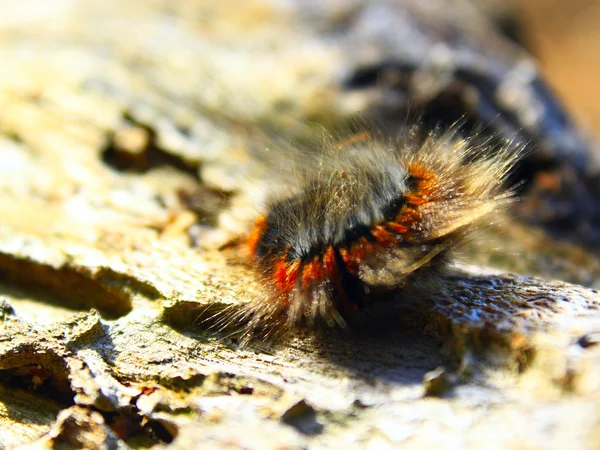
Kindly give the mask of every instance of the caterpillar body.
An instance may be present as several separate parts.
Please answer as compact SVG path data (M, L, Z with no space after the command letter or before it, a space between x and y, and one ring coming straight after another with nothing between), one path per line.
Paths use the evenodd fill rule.
M475 144L453 130L445 133L432 132L423 140L412 137L386 141L369 137L351 138L340 144L330 139L316 158L295 168L291 193L272 197L245 240L244 249L245 258L265 287L264 293L242 308L227 311L219 319L220 324L244 323L244 338L257 334L264 338L301 326L347 327L351 316L372 306L382 294L406 289L417 281L437 276L446 267L453 249L457 248L484 217L512 201L512 193L505 186L508 175L520 154L508 145L491 153L486 145Z

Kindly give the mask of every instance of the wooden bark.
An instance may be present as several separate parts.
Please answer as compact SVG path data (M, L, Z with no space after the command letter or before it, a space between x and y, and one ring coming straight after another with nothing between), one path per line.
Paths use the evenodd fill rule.
M254 343L242 349L197 319L251 299L256 289L246 268L233 264L218 246L245 230L256 213L252 199L268 190L272 153L264 153L266 135L277 134L277 142L315 138L321 128L343 123L364 100L340 91L336 81L355 55L328 42L326 29L351 17L353 2L321 7L320 22L289 6L258 2L68 1L26 1L11 6L0 18L0 372L0 448L324 448L596 448L599 441L600 410L600 294L589 288L543 277L597 286L600 264L592 253L550 240L539 230L509 221L501 233L485 231L486 249L467 248L466 262L457 264L436 290L412 305L398 304L380 332L299 334L275 343ZM183 198L200 198L194 213ZM502 258L490 256L491 249L500 247Z

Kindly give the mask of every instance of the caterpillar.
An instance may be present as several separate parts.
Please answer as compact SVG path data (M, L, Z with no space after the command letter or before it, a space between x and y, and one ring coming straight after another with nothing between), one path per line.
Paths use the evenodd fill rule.
M218 321L220 328L235 323L244 325L242 334L245 340L254 335L265 338L299 327L347 327L352 316L370 308L383 294L407 289L416 283L439 275L448 265L452 254L484 217L514 201L513 190L506 188L507 178L519 157L519 151L509 144L491 151L486 143L478 143L460 136L455 128L445 132L433 131L420 140L415 132L388 141L362 132L340 143L329 137L316 157L295 166L289 181L293 186L290 192L272 196L245 239L242 250L245 259L264 287L264 293L242 307L224 311Z

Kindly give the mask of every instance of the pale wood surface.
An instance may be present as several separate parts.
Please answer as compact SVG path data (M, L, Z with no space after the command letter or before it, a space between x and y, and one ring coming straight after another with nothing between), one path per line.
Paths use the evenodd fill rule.
M408 306L401 299L380 333L336 333L292 336L278 344L255 344L243 349L197 322L202 312L249 300L255 291L252 276L216 247L246 228L256 211L251 200L270 188L263 162L252 160L252 147L261 147L264 130L287 130L284 139L310 137L318 127L341 121L364 100L339 93L336 82L352 56L329 42L322 23L341 23L352 11L352 2L334 2L320 11L321 25L288 5L254 2L90 1L0 2L8 12L0 18L0 434L0 448L141 448L328 448L595 448L600 439L600 346L595 345L600 324L600 295L591 289L563 282L505 274L508 269L597 286L598 261L584 251L557 243L522 225L510 225L480 254L466 255L472 264L458 264L437 291ZM177 193L197 190L199 179L212 197L233 192L231 200L194 232L200 247L192 248L187 230L196 220ZM503 247L503 259L490 257L491 248ZM496 262L500 272L483 267L481 261ZM262 161L283 156L261 154ZM137 170L116 170L118 164Z

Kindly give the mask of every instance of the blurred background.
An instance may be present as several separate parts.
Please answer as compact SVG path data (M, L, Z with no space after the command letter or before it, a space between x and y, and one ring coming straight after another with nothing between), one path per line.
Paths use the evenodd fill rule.
M533 54L538 61L542 73L580 123L593 131L596 137L600 137L600 108L598 82L600 78L600 2L593 0L471 0L475 5L495 21L505 34L525 47ZM78 0L25 0L18 2L10 0L0 0L0 27L15 25L25 26L46 18L50 20L63 9L68 9L75 3L84 3ZM187 0L178 0L174 4L201 3ZM338 0L331 3L343 3Z
M556 0L476 0L476 4L496 21L507 35L516 40L535 56L538 61L541 72L579 123L590 130L596 138L600 138L600 89L598 83L600 79L600 2L593 0L574 0L570 1Z

